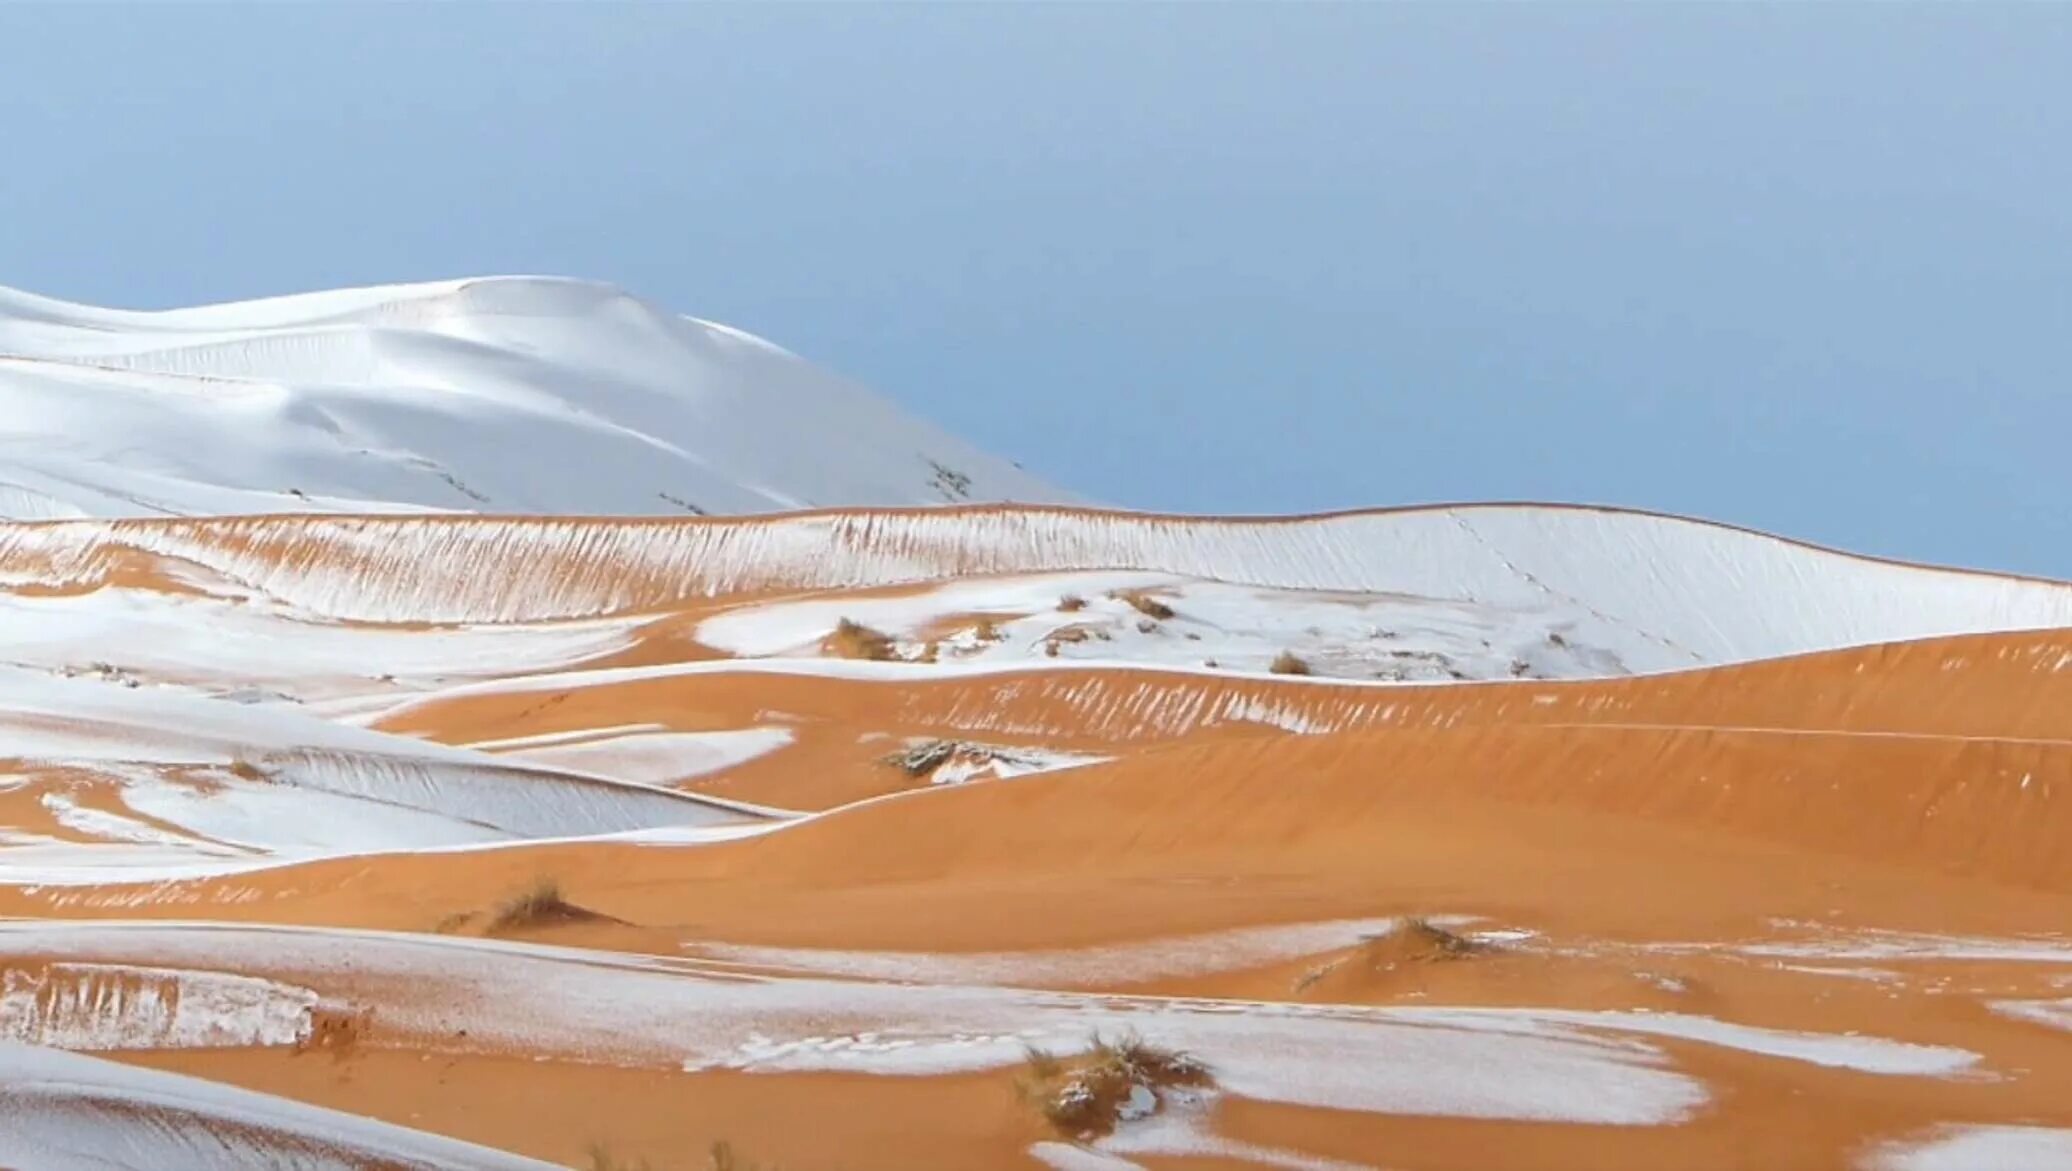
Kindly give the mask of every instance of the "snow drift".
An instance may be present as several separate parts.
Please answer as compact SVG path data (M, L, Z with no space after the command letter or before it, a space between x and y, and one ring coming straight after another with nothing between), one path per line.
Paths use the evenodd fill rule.
M1065 494L769 343L731 328L668 313L609 286L548 278L495 278L336 291L164 312L125 312L73 305L0 288L0 518L392 510L647 514L741 513L841 504L916 505L975 500L1065 500Z

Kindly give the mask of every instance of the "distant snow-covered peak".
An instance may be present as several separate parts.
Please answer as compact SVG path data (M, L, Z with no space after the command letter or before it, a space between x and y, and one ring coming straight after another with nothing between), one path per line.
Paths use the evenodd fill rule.
M322 292L153 313L99 309L0 288L0 518L331 511L463 511L558 514L739 514L825 506L893 506L995 501L1066 502L1071 496L775 345L736 329L667 312L608 285L556 278L502 277Z

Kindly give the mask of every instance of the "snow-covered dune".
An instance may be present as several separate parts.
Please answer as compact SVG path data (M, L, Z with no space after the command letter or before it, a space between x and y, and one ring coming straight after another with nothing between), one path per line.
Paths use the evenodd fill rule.
M454 511L650 514L757 512L828 505L917 505L976 500L1062 501L1068 495L767 342L728 327L671 314L606 285L547 278L494 278L328 292L164 312L125 312L73 305L0 288L0 518L318 511Z
M136 576L139 564L228 591L254 593L329 619L387 622L516 622L656 611L733 594L892 587L979 575L1131 570L1280 590L1347 591L1477 606L1617 654L1624 671L1654 671L1941 635L2072 625L2072 584L1923 567L1856 557L1746 530L1642 512L1538 505L1468 505L1265 520L1192 518L1043 507L859 510L700 521L446 517L276 517L57 523L0 527L0 583L88 590Z
M115 867L215 866L394 848L420 848L667 827L741 825L762 820L756 812L670 790L361 729L316 718L291 705L246 705L159 687L131 688L95 678L66 679L0 668L0 826L0 882L58 881Z

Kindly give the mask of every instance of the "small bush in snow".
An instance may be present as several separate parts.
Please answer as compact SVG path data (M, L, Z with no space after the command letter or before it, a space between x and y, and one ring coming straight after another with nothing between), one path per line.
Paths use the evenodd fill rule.
M890 636L847 618L842 618L835 629L823 641L823 651L840 658L885 661L897 658Z
M1174 619L1176 613L1170 605L1142 590L1123 590L1115 592L1111 596L1128 604L1145 616L1158 621Z
M1287 650L1282 650L1268 667L1272 674L1306 676L1312 673L1307 661Z
M1186 1053L1149 1044L1131 1032L1113 1041L1095 1035L1090 1052L1076 1058L1063 1058L1035 1048L1028 1049L1025 1074L1020 1084L1021 1093L1059 1133L1074 1138L1100 1137L1113 1131L1118 1123L1148 1115L1158 1108L1161 1093L1178 1088L1204 1087L1214 1083L1209 1067Z

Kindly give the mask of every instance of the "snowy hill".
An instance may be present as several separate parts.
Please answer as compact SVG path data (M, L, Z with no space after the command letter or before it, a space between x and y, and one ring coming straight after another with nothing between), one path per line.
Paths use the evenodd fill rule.
M566 514L749 513L828 505L919 505L974 501L1065 501L1066 494L773 345L733 329L665 312L608 286L558 279L509 277L347 290L161 312L107 311L0 289L0 518L334 511L465 511Z

